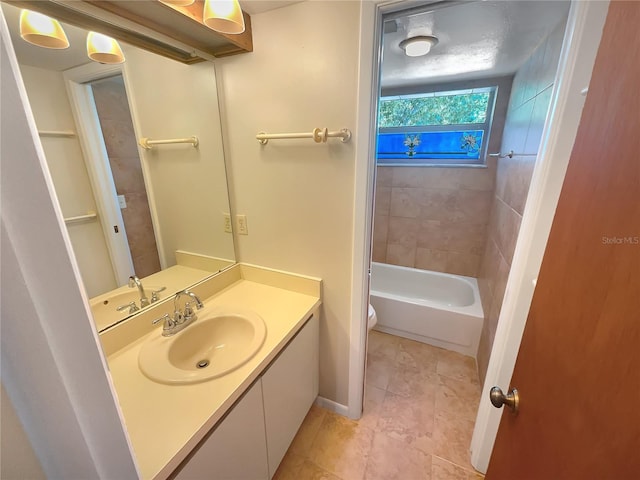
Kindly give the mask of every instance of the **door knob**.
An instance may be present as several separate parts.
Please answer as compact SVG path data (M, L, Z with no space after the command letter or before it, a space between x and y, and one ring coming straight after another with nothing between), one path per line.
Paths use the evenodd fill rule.
M519 397L517 389L513 388L506 395L502 392L501 387L495 386L490 389L490 400L493 406L497 408L501 408L504 404L505 405L510 408L513 414L517 414L519 405Z

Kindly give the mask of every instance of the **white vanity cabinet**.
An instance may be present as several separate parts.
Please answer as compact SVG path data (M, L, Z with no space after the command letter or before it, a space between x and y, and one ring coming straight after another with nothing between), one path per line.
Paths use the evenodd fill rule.
M268 478L267 454L265 435L261 382L259 379L247 392L234 407L227 416L192 453L190 457L182 464L181 468L173 478L181 480L202 480L206 479L227 480L262 480Z
M264 480L272 478L318 392L319 358L319 324L317 315L313 315L237 403L217 427L210 433L173 474L172 478L180 480L200 480L204 479L227 480Z
M317 316L313 316L289 345L270 366L262 377L262 382L269 467L269 478L272 478L311 406L317 397L318 391L319 361L319 324Z

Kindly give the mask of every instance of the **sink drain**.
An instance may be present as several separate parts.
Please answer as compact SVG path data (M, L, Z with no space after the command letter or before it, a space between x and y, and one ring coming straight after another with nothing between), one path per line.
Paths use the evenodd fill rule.
M209 360L205 359L196 363L196 367L200 369L205 368L210 364Z

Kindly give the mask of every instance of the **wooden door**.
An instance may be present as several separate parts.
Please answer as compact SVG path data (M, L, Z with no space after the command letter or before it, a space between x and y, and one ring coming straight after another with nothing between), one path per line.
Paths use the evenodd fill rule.
M640 478L640 2L613 1L610 7L587 98L540 272L511 384L520 392L520 413L516 416L504 411L486 478L490 480L553 479L608 479L623 480Z

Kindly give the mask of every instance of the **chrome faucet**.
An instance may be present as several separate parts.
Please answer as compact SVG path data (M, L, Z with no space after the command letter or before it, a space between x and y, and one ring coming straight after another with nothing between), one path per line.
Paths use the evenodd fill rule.
M150 301L147 297L142 284L139 278L135 275L129 277L129 281L128 285L131 289L137 287L140 295L140 309L150 305Z
M162 336L170 336L175 334L182 330L195 321L197 317L191 305L190 301L185 302L184 310L182 312L178 301L181 296L185 295L190 297L195 303L196 307L198 310L204 307L203 303L196 294L188 290L184 290L176 293L174 300L174 311L173 316L166 314L159 318L156 319L151 323L156 324L164 320Z

